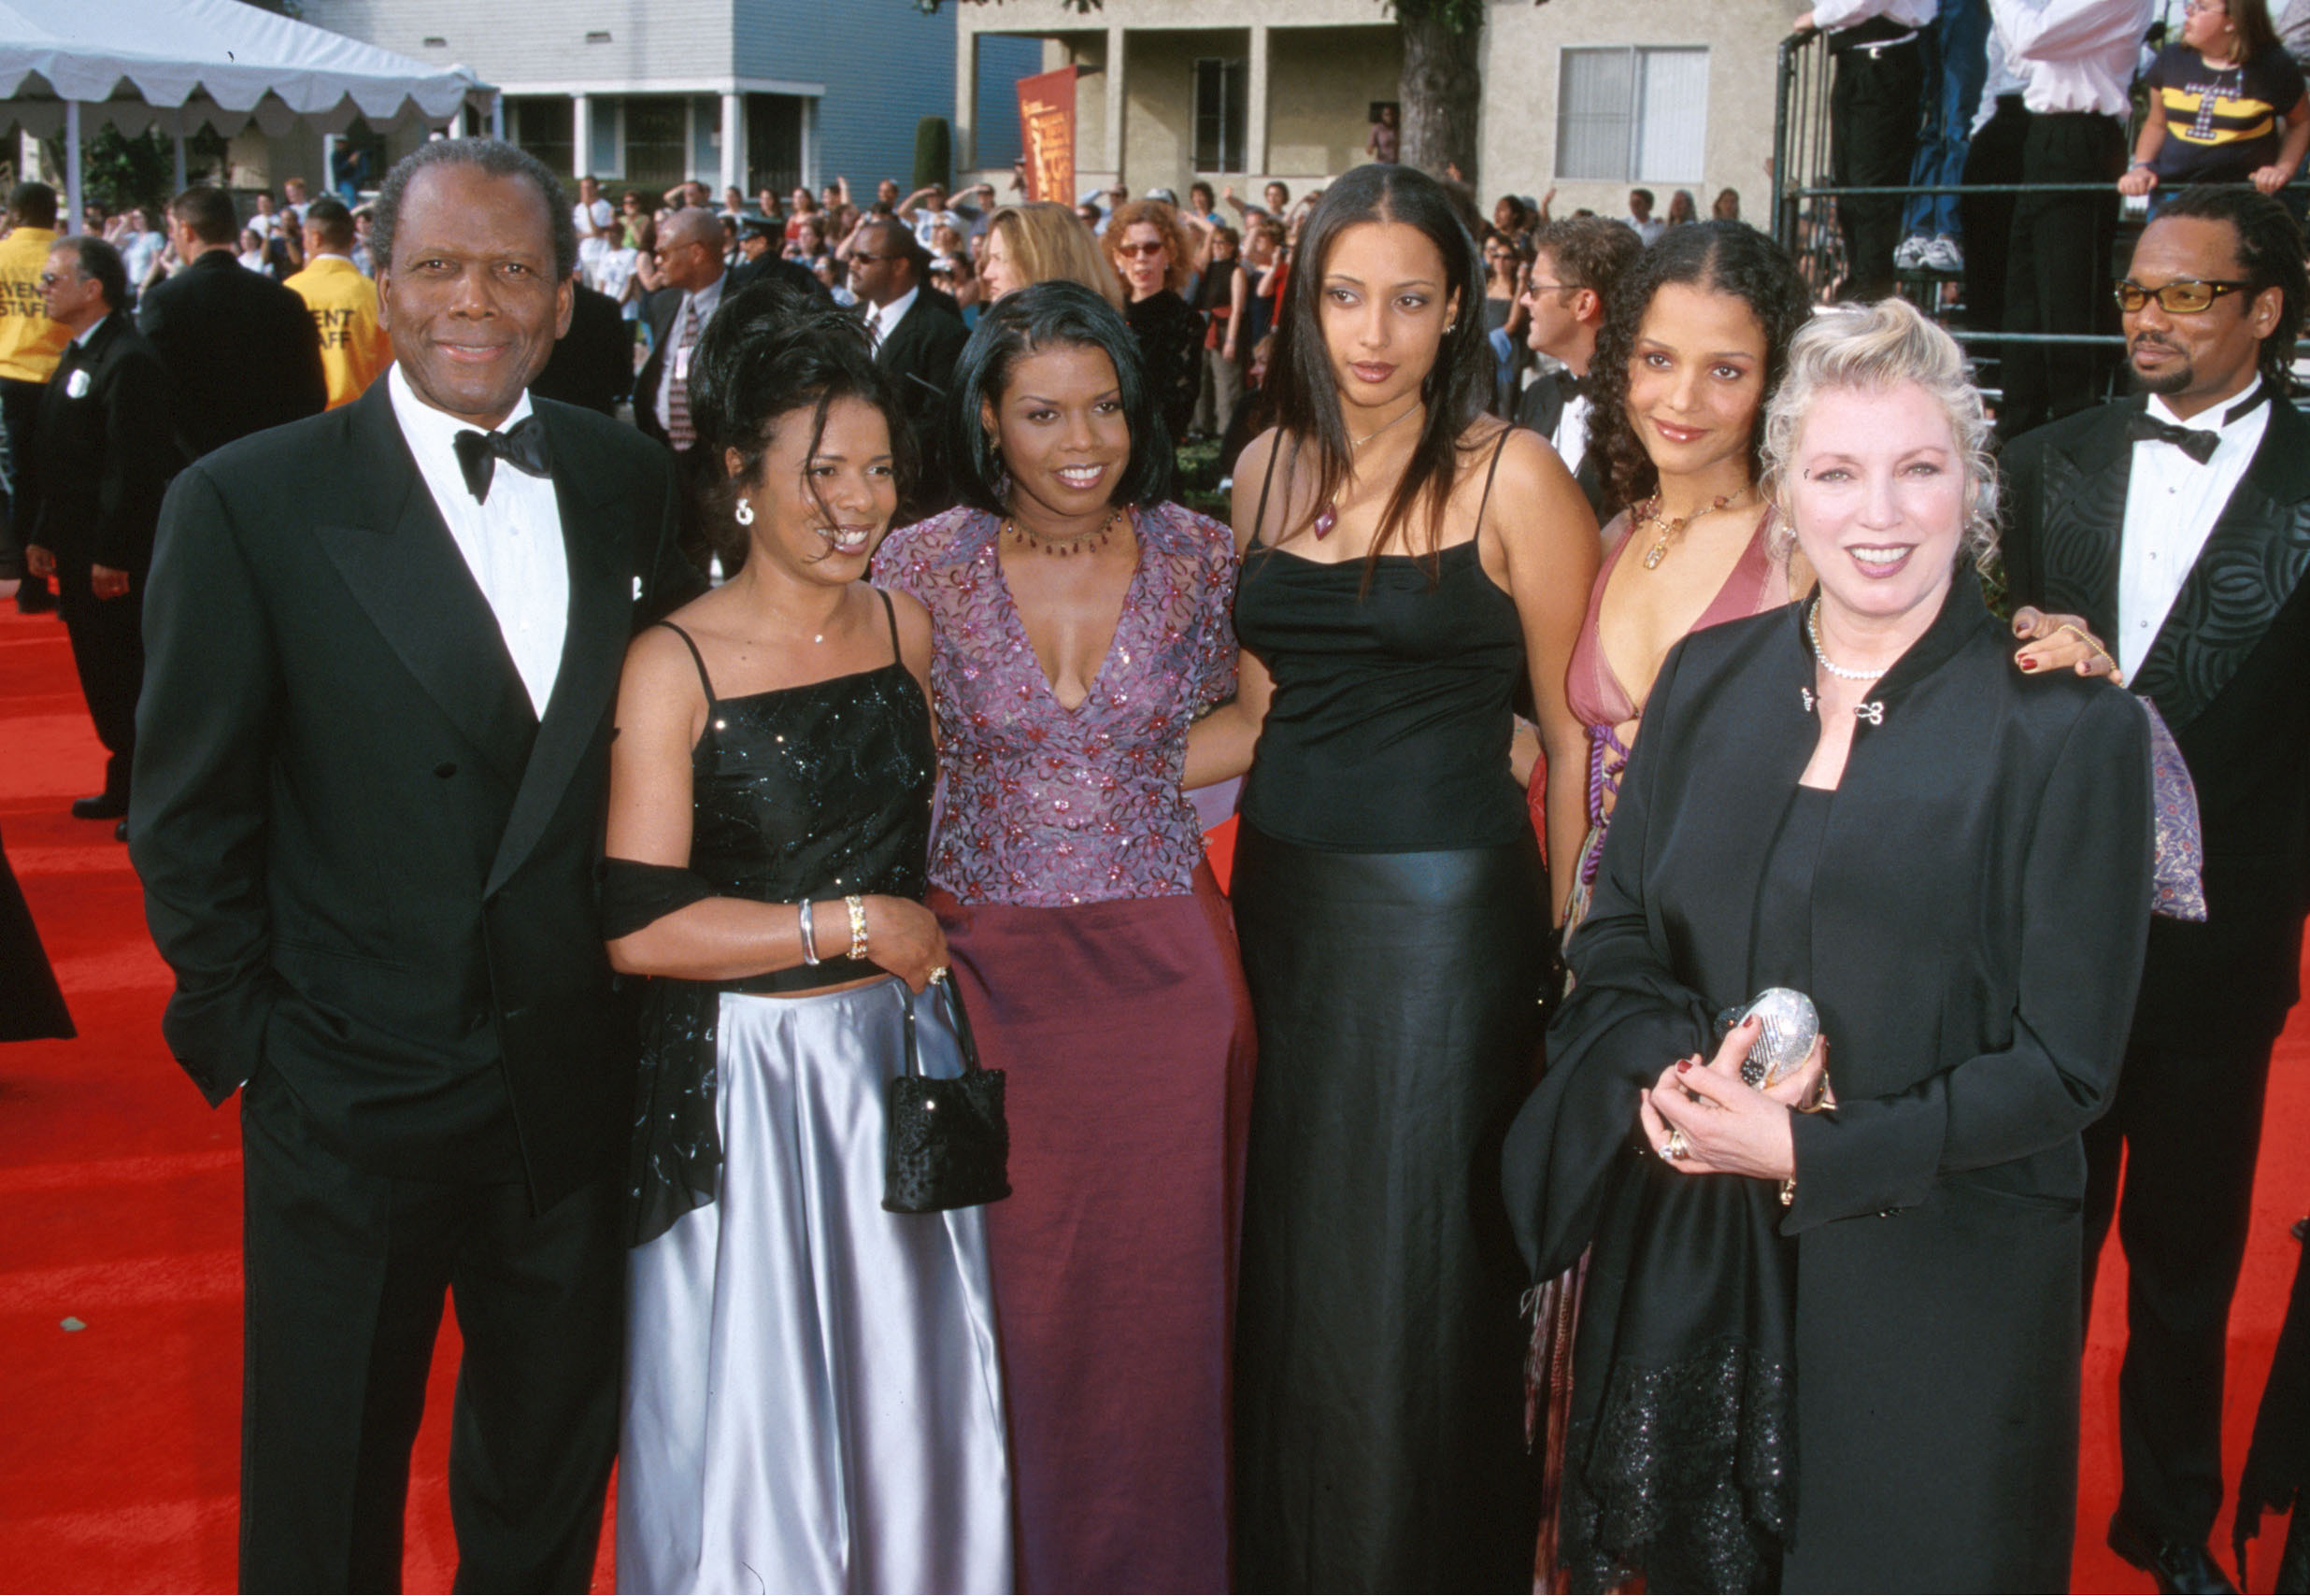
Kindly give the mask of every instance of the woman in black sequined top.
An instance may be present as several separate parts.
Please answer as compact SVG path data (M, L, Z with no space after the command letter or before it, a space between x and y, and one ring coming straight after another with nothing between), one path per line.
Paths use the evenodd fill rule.
M691 375L692 415L726 470L706 516L740 574L635 641L618 701L605 882L605 928L617 969L649 976L632 1173L635 1227L618 1509L620 1589L1010 1589L1014 1584L1006 1433L981 1210L895 1215L882 1208L886 1090L919 1045L922 1074L952 1076L962 1068L939 924L923 904L935 757L929 699L930 620L920 603L869 587L866 565L898 503L910 435L856 322L769 285L735 296L701 335Z

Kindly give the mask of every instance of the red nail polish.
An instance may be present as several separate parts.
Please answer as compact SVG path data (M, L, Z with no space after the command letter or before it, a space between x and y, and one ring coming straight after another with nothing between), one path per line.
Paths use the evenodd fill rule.
M2039 668L2038 661L2032 658L2023 658L2019 663L2019 668L2026 673L2032 673Z
M1691 1067L1691 1060L1678 1060L1676 1067L1679 1073L1688 1072Z

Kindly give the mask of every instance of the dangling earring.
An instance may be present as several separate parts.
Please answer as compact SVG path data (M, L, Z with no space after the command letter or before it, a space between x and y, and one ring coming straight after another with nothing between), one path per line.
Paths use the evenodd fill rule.
M755 521L756 518L749 501L745 496L737 499L734 514L735 521L742 526L751 526Z

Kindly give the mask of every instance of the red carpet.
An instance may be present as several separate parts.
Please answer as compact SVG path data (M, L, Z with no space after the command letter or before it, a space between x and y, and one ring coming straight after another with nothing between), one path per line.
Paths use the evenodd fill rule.
M0 1590L230 1590L234 1583L239 1349L237 1119L207 1108L161 1047L157 1022L169 977L146 938L136 886L108 826L69 819L67 801L100 786L101 754L80 703L61 626L51 618L23 619L0 607L0 827L82 1033L78 1041L0 1047ZM2227 1452L2235 1480L2298 1251L2287 1228L2310 1207L2310 1020L2298 1016L2276 1059L2246 1274L2232 1318ZM2149 1590L2149 1581L2111 1558L2099 1542L2116 1493L2115 1387L2124 1274L2114 1246L2103 1271L2087 1362L2077 1589ZM444 1488L453 1334L446 1337L414 1472L406 1582L410 1590L446 1590L455 1567ZM2266 1590L2285 1526L2267 1522L2254 1588Z

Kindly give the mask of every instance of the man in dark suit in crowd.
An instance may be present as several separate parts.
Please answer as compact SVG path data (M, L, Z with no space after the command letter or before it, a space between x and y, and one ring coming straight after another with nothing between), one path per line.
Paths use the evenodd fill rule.
M1517 422L1548 438L1574 475L1601 526L1618 513L1602 451L1588 449L1590 365L1612 293L1621 277L1645 249L1633 230L1614 219L1577 215L1546 223L1535 235L1531 278L1522 298L1530 320L1527 340L1531 348L1561 363L1562 370L1536 378L1519 397Z
M950 507L942 446L947 391L969 335L952 297L929 285L929 256L911 230L895 220L880 219L863 225L850 257L852 286L867 308L866 322L877 363L895 381L903 410L916 437L921 465L914 493L900 514L909 520Z
M695 207L676 210L659 226L654 257L666 286L652 295L648 306L654 333L651 352L634 383L633 401L636 426L674 451L678 476L686 486L711 463L695 452L696 434L689 415L687 395L690 366L697 337L720 304L728 286L720 249L720 223L710 210Z
M162 1023L172 1051L212 1104L242 1092L246 1295L240 1588L248 1590L398 1589L406 1479L445 1292L453 1290L463 1335L449 1486L463 1590L585 1590L617 1435L623 1261L619 1194L632 1112L634 1029L601 946L593 879L606 804L610 711L631 631L698 591L674 549L674 491L663 452L601 417L527 393L570 316L577 237L557 181L531 155L480 139L427 142L389 174L375 205L379 293L395 364L353 405L234 444L187 469L167 500L147 608L151 660L130 836L154 938L178 981Z
M108 757L103 792L72 803L76 818L114 820L118 836L129 807L137 705L145 667L139 614L164 492L181 462L170 435L164 378L157 355L128 320L126 273L119 251L102 240L78 235L55 241L41 277L48 314L73 333L39 404L19 476L17 509L28 569L54 580L87 705Z
M188 460L195 460L235 438L321 412L328 397L318 333L311 312L296 293L263 274L241 267L236 257L238 222L231 196L221 190L199 185L178 194L169 207L169 234L184 267L145 294L137 309L139 328L159 352L169 380L171 407L179 446Z
M634 387L634 336L615 300L585 284L581 274L573 281L573 310L568 331L557 341L549 363L530 387L533 397L550 398L615 417L618 403Z
M2279 201L2244 190L2186 189L2141 235L2121 291L2135 397L2078 412L2016 440L2003 456L2011 514L2003 551L2015 601L2083 615L2114 649L2129 688L2153 701L2175 735L2196 787L2204 840L2204 921L2156 919L2114 1108L2087 1133L2086 1290L2114 1211L2129 1265L2129 1335L2118 1391L2123 1489L2109 1544L2169 1590L2230 1590L2205 1546L2222 1499L2221 1429L2227 1322L2245 1247L2271 1050L2298 991L2304 905L2310 898L2310 427L2287 396L2291 352L2310 292L2301 235Z

